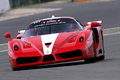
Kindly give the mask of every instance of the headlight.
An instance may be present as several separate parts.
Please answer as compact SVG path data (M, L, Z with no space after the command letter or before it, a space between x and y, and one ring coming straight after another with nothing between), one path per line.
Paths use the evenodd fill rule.
M16 45L14 47L15 52L16 51L20 48Z
M81 42L83 42L84 38L82 37L80 37L79 40Z

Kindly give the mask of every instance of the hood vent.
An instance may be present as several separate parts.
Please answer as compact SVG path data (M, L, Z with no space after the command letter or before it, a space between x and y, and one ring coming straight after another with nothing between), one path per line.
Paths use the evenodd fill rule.
M48 49L51 44L51 42L47 43L44 44L47 46Z

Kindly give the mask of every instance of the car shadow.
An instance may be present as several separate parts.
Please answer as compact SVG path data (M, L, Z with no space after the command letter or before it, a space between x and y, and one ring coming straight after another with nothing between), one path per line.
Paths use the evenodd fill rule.
M45 69L45 68L54 68L54 67L65 67L65 66L73 66L73 65L83 65L83 64L86 64L86 63L83 61L82 60L77 60L77 61L69 61L70 62L52 63L52 64L38 65L38 66L24 67L24 68L19 68L13 71L20 71L20 70L43 69L43 68ZM87 64L88 64L88 63Z
M13 71L27 70L38 69L52 68L59 67L73 66L78 65L82 65L91 64L95 64L93 63L85 63L85 61L83 60L77 60L75 61L70 61L66 62L54 63L50 64L40 65L28 67L20 68ZM102 60L98 60L94 63L100 62Z

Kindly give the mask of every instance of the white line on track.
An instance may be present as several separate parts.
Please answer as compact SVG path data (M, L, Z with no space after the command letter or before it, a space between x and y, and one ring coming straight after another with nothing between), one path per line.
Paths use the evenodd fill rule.
M107 34L103 34L103 36L107 36L112 35L120 34L120 32L116 32L116 33Z
M104 36L113 35L120 34L120 27L113 27L115 28L111 28L105 29L103 30Z
M1 50L0 53L9 51L7 50Z

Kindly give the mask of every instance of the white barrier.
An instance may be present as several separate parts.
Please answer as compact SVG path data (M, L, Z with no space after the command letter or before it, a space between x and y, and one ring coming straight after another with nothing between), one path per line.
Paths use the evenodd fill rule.
M0 13L3 13L9 10L10 10L10 5L9 0L0 0Z

